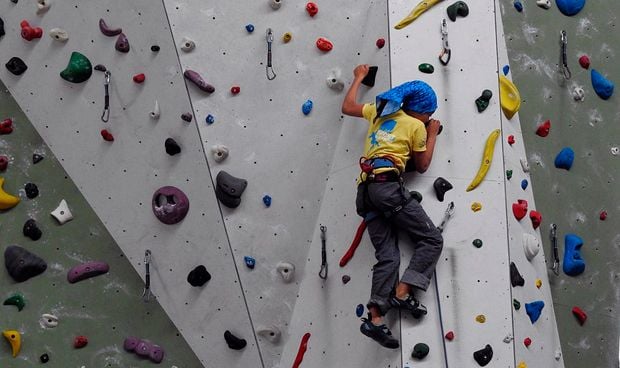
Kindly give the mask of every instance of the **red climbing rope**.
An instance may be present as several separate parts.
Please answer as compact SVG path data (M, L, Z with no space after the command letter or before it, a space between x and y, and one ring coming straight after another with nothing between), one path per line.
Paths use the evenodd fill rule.
M307 348L308 341L311 335L310 333L306 333L302 338L298 352L294 362L292 368L298 368L302 361Z
M362 220L358 228L355 236L349 248L345 254L344 254L339 263L340 267L344 267L349 261L353 256L355 252L361 241L364 232L366 228L366 222Z

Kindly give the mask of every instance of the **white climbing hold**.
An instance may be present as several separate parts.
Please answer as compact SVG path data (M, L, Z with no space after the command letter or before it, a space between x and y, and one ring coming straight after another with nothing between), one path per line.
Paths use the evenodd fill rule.
M66 201L62 199L59 205L51 214L59 223L61 225L73 219L73 217L71 212Z
M51 2L48 0L37 0L37 9L36 14L40 15L47 12L49 9L51 5Z
M559 361L562 355L561 351L558 349L557 349L554 356L556 361Z
M534 257L539 253L540 248L540 244L537 237L533 235L528 233L523 233L523 245L525 254L527 259L531 262Z
M585 97L585 91L580 87L575 87L572 92L573 97L575 101L583 101Z
M536 3L539 7L546 9L550 9L551 5L551 1L549 0L537 0Z
M54 40L62 42L66 42L69 38L68 34L65 30L58 28L54 28L49 31L49 33L50 37Z
M39 322L42 328L53 328L58 326L58 319L59 318L54 315L50 314L42 314L41 318L40 318Z
M155 104L153 109L150 113L149 111L149 115L152 119L157 120L159 119L160 115L160 110L159 105L157 100L156 99Z
M276 10L280 8L281 6L282 1L280 0L270 0L270 5L272 9Z
M338 91L342 91L344 88L344 83L341 78L340 74L342 74L337 70L332 70L326 79L326 83L330 89L332 89Z
M276 269L283 279L285 283L291 282L293 280L295 271L295 267L293 264L286 262L281 262L277 265Z
M520 162L523 172L528 173L530 171L530 167L528 162L527 159L521 157Z
M196 46L194 41L189 38L185 37L182 39L181 46L181 50L185 52L189 52L193 50L194 50L195 46Z
M514 339L512 333L511 335L510 333L506 335L503 340L504 343L511 343L513 340Z
M279 328L273 325L269 327L261 327L257 330L257 334L262 337L275 344L278 343L281 337L281 332Z
M613 147L612 146L610 150L612 155L617 156L620 152L620 148L616 146Z
M211 149L212 154L215 161L219 163L220 162L221 162L227 158L229 154L229 149L227 146L221 145L214 145Z

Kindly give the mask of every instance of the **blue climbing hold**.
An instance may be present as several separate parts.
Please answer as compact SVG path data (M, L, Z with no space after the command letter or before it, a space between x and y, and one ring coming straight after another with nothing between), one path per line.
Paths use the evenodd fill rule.
M356 308L356 313L357 317L361 317L363 315L364 311L364 306L362 304L358 304Z
M571 16L575 15L581 11L585 5L586 0L556 0L556 4L558 8L563 14L567 16Z
M513 4L515 8L518 12L522 12L523 11L523 7L522 3L518 0L515 0Z
M560 168L562 169L569 170L572 166L574 159L574 151L569 147L564 147L558 154L555 159L554 163L556 168Z
M251 269L253 269L255 266L256 262L254 258L250 256L244 256L244 260L247 267Z
M206 119L206 123L210 125L214 123L215 119L210 113L209 115L207 115Z
M521 188L524 190L528 187L528 183L527 179L523 179L521 182Z
M505 76L509 75L508 74L510 69L509 65L504 65L502 71Z
M525 303L525 306L526 312L530 319L532 324L536 322L539 318L544 307L544 302L542 301L535 301L531 303Z
M265 195L262 199L263 202L266 207L270 207L272 199L269 195Z
M302 106L302 111L304 115L309 115L313 107L313 103L312 100L308 99Z
M614 90L614 83L607 79L597 71L593 68L591 71L591 77L592 85L597 95L601 98L605 100L609 99L612 95Z
M252 33L254 30L254 25L250 24L247 24L245 27L247 32L250 33Z
M585 268L585 262L581 256L580 250L583 245L583 240L579 236L572 234L565 234L565 245L563 263L563 269L564 273L570 276L575 276L580 274L584 272Z

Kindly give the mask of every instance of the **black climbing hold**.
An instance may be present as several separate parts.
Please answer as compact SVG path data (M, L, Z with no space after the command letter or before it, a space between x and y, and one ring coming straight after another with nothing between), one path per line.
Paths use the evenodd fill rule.
M415 359L421 359L425 358L428 354L430 349L428 345L424 343L419 343L414 346L411 356Z
M215 179L217 183L215 192L217 197L223 205L230 208L234 208L238 207L241 201L241 196L247 186L247 181L244 179L237 178L224 171L220 171Z
M188 112L181 114L181 119L187 122L191 122L192 120L192 114Z
M229 331L227 330L224 335L226 342L230 349L236 350L240 350L244 348L247 344L246 340L244 339L239 338L235 336Z
M373 87L375 83L376 75L378 70L378 66L369 66L369 71L365 78L361 81L361 83L369 87Z
M521 304L517 299L513 299L513 306L515 310L519 310L521 308Z
M3 20L0 17L0 37L4 36L5 35L4 24Z
M20 75L24 73L28 68L24 61L18 57L12 57L5 65L9 72L10 72L15 75Z
M49 360L49 355L46 353L45 353L41 355L40 358L41 363L47 363Z
M156 45L152 45L150 49L151 49L152 52L159 52L160 50L160 46Z
M17 282L22 282L27 280L42 273L46 270L47 266L46 262L41 258L21 247L12 245L7 247L4 253L5 259L5 266L10 276Z
M423 199L423 198L422 194L417 191L410 191L410 194L413 198L415 200L419 203L421 203Z
M456 16L458 15L462 17L465 17L469 14L469 10L467 4L463 1L458 1L448 7L447 8L447 14L451 21L456 21Z
M343 284L347 284L351 279L352 278L348 275L344 275L343 274L342 279Z
M33 164L36 164L43 160L44 158L43 156L36 153L32 155Z
M490 90L486 89L484 89L480 97L478 97L475 101L476 106L479 113L483 112L488 106L490 100L492 96L492 92Z
M104 72L108 69L103 65L101 64L96 64L98 65L95 65L93 69L97 71Z
M477 239L473 240L472 244L477 248L481 248L483 244L482 240L480 239Z
M39 193L38 187L33 183L28 183L26 184L25 185L25 190L27 198L32 199L37 197Z
M25 223L23 227L23 235L35 241L41 238L42 234L42 232L38 227L35 220L34 219L30 219L25 222Z
M189 284L195 287L200 287L202 286L211 279L211 276L204 265L199 265L190 272L187 277L187 280Z
M165 149L167 153L168 154L172 156L181 152L181 148L173 138L167 138L165 141Z
M493 356L493 352L492 348L488 343L483 349L473 352L473 356L477 363L481 366L486 366L491 360Z
M439 177L434 181L433 185L437 198L440 202L443 202L445 193L453 188L452 184L448 182L445 178Z
M18 0L11 0L12 3L17 4L18 2Z
M525 281L524 280L522 276L519 272L514 262L510 262L510 275L511 283L513 287L520 286L524 286Z

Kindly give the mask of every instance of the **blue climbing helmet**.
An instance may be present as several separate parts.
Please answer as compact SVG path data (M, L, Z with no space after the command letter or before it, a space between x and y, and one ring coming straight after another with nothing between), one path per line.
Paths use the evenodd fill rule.
M437 108L437 97L432 87L423 81L417 80L404 83L376 96L376 103L378 116L381 117L391 114L397 111L401 108L419 113L433 113Z

